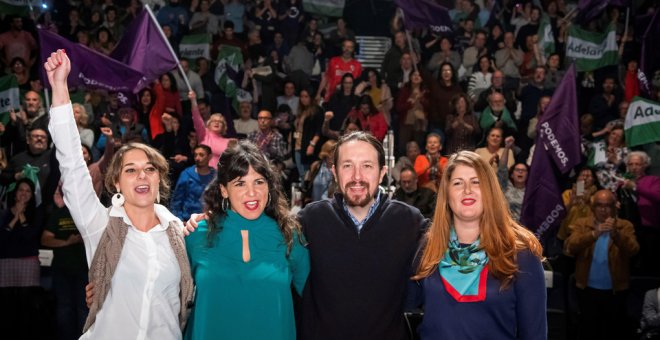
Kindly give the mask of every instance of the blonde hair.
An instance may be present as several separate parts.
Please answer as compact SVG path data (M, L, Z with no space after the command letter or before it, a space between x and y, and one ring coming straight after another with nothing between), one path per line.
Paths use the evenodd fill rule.
M220 133L223 137L226 133L227 129L227 123L223 115L219 113L214 113L210 115L209 118L206 123L206 127L208 128L210 124L211 121L215 118L217 118L221 120L222 127L221 128Z
M89 116L84 106L78 103L74 103L72 105L74 112L78 107L80 110L80 115L79 122L77 119L76 123L78 123L84 128L88 128Z
M484 209L480 221L480 245L485 251L489 259L488 269L496 278L502 282L502 288L507 287L512 281L518 269L516 261L516 256L519 251L528 249L541 260L542 248L539 242L531 232L519 224L511 217L507 201L499 185L493 168L476 153L469 151L460 151L450 157L445 171L442 176L437 195L437 201L432 224L425 236L426 241L414 279L418 280L429 276L435 271L448 246L450 237L450 229L453 224L453 213L449 205L449 186L451 175L458 165L463 165L474 169L479 179L479 186Z
M116 151L108 167L104 182L106 190L112 193L117 192L116 183L118 182L122 172L123 159L126 153L133 150L140 150L144 152L148 159L159 172L159 193L161 199L168 199L170 192L170 184L168 175L169 171L169 164L159 151L148 145L140 143L135 143L131 142L122 146L119 150Z

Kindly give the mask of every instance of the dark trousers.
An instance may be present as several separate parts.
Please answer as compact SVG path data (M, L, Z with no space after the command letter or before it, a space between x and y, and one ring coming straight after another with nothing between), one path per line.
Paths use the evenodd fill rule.
M75 272L70 273L60 270L53 270L52 274L53 278L53 289L56 299L57 324L58 334L60 340L78 339L82 333L83 328L88 312L85 300L85 287L88 282L87 271Z
M577 296L580 313L579 332L581 340L606 340L610 339L614 340L627 339L626 334L628 321L626 315L626 301L627 291L619 292L614 293L612 290L602 290L590 288L577 290Z

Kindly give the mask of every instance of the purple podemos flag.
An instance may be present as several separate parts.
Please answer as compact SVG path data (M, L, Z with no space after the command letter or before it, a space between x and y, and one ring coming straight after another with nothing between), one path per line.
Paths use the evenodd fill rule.
M137 92L136 87L144 76L143 74L120 62L80 44L72 42L54 33L44 29L38 29L41 50L40 54L42 63L45 63L50 54L59 49L64 49L71 61L71 71L68 79L68 83L70 87L81 86L88 88L103 89L114 92L128 93ZM49 86L44 73L44 85Z
M539 239L543 238L558 225L565 215L566 211L562 201L559 177L567 173L581 161L580 146L580 137L578 123L576 84L576 72L575 65L571 65L554 93L548 106L538 123L536 145L525 193L521 216L521 221L528 229L532 230Z
M143 73L146 77L140 87L148 86L153 80L157 79L163 74L171 70L177 66L178 62L169 50L168 43L162 36L157 25L152 19L145 8L140 13L130 24L125 31L122 37L111 54L111 57Z
M395 0L396 4L403 12L403 18L405 29L424 29L428 28L437 33L444 32L452 32L452 23L448 13L448 9L433 0Z

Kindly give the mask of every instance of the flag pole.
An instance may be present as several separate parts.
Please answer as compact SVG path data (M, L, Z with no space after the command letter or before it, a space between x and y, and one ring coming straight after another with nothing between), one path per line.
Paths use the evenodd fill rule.
M406 38L410 52L412 58L413 54L415 54L413 62L414 72L418 72L417 64L419 56L417 56L413 48L412 42L412 38L409 30L405 27L404 14L403 10L400 8L396 9L399 11L401 19L401 24L404 28L405 34L406 34Z
M170 52L177 63L178 68L185 82L189 92L193 90L190 84L186 74L181 65L179 60L174 51L163 31L156 19L154 14L150 8L146 3L144 6L148 13L151 19L154 23L158 30L158 31L165 42Z

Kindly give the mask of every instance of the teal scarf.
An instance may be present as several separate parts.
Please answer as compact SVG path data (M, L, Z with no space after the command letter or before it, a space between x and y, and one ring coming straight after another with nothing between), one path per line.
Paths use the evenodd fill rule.
M455 230L451 227L450 241L446 252L439 264L439 272L446 290L457 302L473 302L484 301L486 297L486 283L488 274L488 270L487 266L488 258L484 250L479 247L480 241L478 240L468 246L460 246Z
M479 122L480 126L484 131L488 129L496 123L496 117L494 116L490 107L486 107L480 116ZM516 125L509 111L505 107L501 115L500 120L504 122L506 126L513 130L517 130Z

